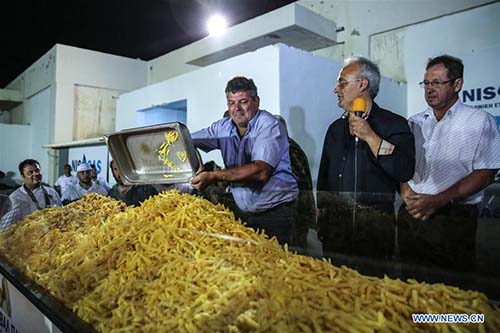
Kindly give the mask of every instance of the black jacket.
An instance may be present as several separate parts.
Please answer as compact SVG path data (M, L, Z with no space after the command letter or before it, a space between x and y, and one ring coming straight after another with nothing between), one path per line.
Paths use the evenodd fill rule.
M368 204L378 202L393 203L395 192L399 190L400 183L410 180L413 176L415 164L415 150L414 137L409 127L406 119L385 109L382 109L374 102L367 120L372 129L383 139L395 145L395 149L391 155L374 157L367 142L359 140L357 150L358 158L357 163L358 175L357 184L358 202L364 202ZM328 204L321 196L321 192L337 193L354 192L355 166L355 139L349 132L348 119L340 118L330 125L325 137L317 184L318 196L318 207L321 208Z

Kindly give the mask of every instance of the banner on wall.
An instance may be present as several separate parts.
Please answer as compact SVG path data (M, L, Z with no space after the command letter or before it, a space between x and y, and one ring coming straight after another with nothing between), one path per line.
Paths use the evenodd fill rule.
M464 85L460 94L461 101L466 104L488 112L495 116L500 129L500 48L496 48L477 50L473 50L459 57L463 60L465 68L464 79Z
M70 148L68 154L68 165L69 163L75 172L79 164L85 163L90 164L94 164L99 175L109 180L108 173L109 157L108 150L106 145L100 145L96 146L90 146L82 147Z

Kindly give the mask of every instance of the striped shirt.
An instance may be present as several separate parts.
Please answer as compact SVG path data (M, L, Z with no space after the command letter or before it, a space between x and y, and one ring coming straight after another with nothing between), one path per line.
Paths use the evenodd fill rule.
M0 232L3 231L11 225L23 220L28 215L40 209L57 206L61 206L61 200L57 192L51 187L41 185L36 187L31 191L35 199L35 200L32 199L26 189L22 186L10 194L8 204L10 209L6 210L6 214L0 217ZM44 190L47 194L47 197L44 192Z
M500 169L500 135L498 126L494 117L489 113L464 105L459 99L444 116L439 122L437 120L431 108L410 118L409 125L415 137L416 153L416 164L414 176L408 183L414 192L425 194L437 194L444 191L474 171L480 169ZM485 191L481 191L464 199L461 203L468 204L477 204L481 201Z

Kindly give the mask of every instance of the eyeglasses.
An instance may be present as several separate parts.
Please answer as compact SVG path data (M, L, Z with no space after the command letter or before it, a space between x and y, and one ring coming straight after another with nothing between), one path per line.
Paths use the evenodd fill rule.
M344 88L348 83L362 80L362 78L357 78L350 80L338 79L336 82L336 87L337 85L340 89L344 89Z
M438 80L433 81L429 81L425 80L419 83L420 88L424 88L430 85L431 87L435 88L448 83L453 82L458 79L456 78L454 79L452 79L444 81L436 81Z

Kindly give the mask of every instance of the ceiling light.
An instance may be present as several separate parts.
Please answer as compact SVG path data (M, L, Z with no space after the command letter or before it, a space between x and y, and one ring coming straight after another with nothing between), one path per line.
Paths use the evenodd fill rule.
M216 14L217 15L214 15L209 19L207 24L208 30L210 36L215 36L220 35L225 31L227 27L227 23L225 18L220 15Z

